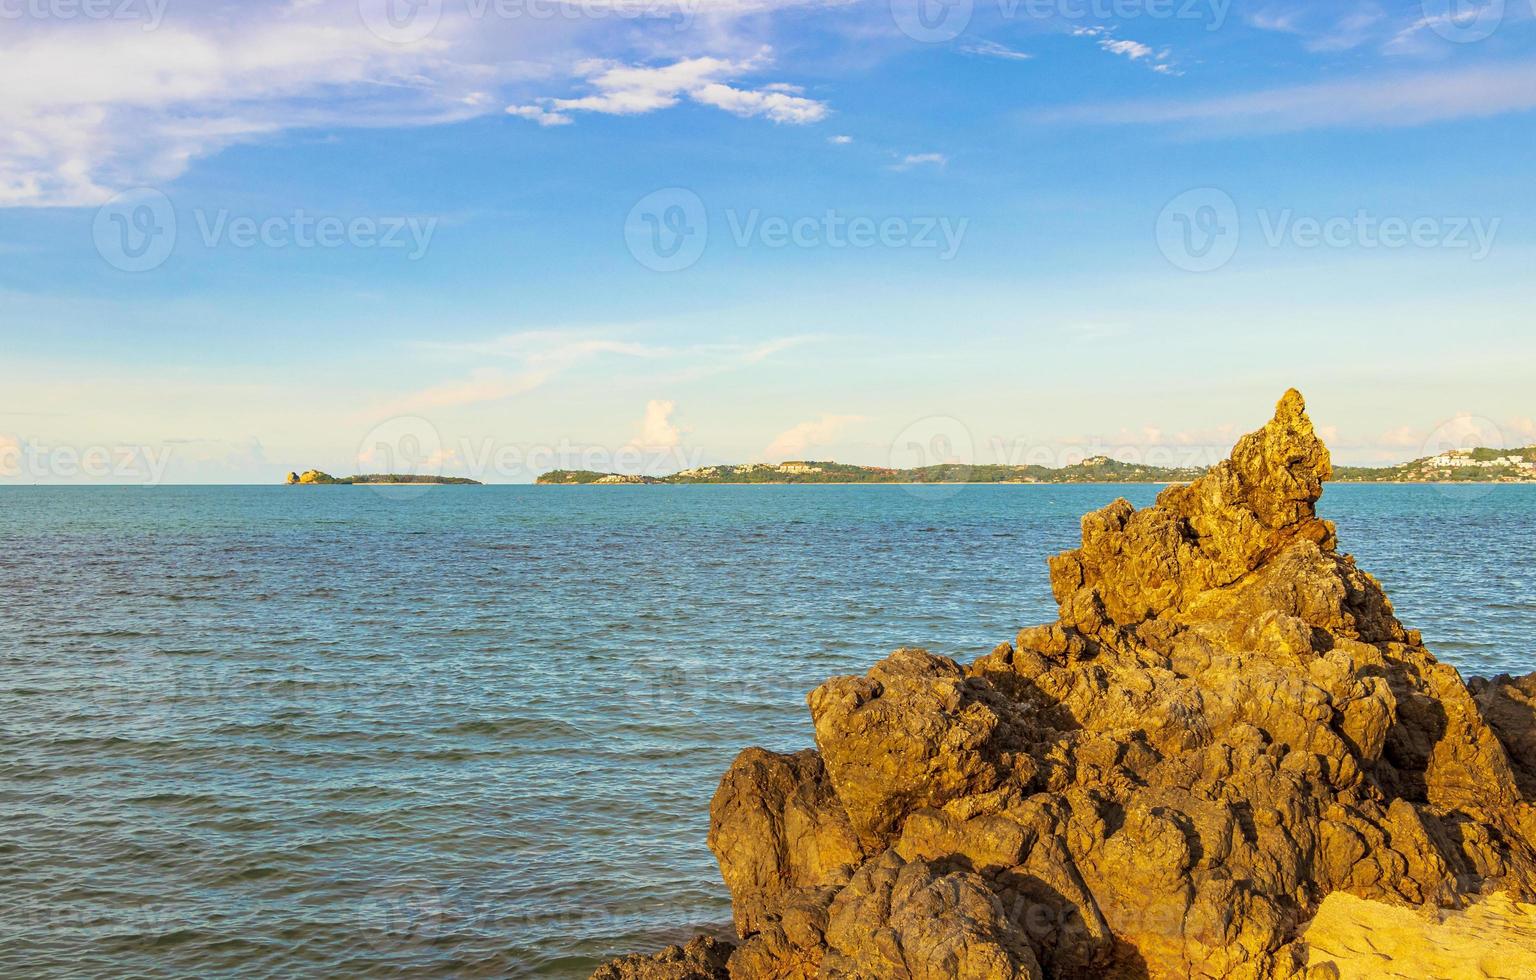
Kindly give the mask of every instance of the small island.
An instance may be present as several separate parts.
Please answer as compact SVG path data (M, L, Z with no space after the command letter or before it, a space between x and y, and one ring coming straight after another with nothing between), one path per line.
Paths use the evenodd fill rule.
M318 470L308 470L303 472L289 472L285 482L289 485L467 485L480 486L480 482L472 479L434 475L396 474L365 474L339 478Z
M1059 468L1034 465L978 464L945 464L909 469L863 466L826 461L789 461L779 464L757 463L698 467L659 477L580 470L554 470L537 477L537 484L570 486L601 485L784 484L1019 484L1126 483L1164 484L1189 482L1205 471L1198 468L1157 466L1125 462L1101 455ZM1536 483L1536 446L1519 449L1456 449L1389 467L1334 467L1332 481L1364 483Z

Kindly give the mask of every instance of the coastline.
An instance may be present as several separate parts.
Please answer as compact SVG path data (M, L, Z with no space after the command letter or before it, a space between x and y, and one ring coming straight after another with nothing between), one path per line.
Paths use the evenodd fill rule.
M1025 487L1092 486L1170 486L1183 484L1191 481L952 481L917 482L913 481L706 481L679 483L656 480L652 482L577 483L571 482L540 482L536 480L530 486L571 488L600 487L761 486L857 486L944 487L982 486ZM1455 486L1480 487L1511 486L1536 486L1536 480L1514 481L1427 481L1405 480L1348 480L1344 481L1324 481L1329 486L1367 485L1372 486ZM444 484L393 484L398 485L448 485ZM357 485L387 485L383 484L352 484Z

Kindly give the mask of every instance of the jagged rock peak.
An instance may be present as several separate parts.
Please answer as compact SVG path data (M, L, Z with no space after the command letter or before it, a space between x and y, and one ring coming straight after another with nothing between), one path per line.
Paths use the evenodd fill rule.
M1316 517L1315 505L1331 472L1330 454L1316 433L1300 393L1291 388L1280 401L1271 421L1240 439L1229 457L1191 484L1170 486L1159 495L1155 505L1139 512L1123 499L1082 518L1082 547L1051 560L1052 589L1061 607L1063 623L1091 636L1109 627L1131 627L1186 607L1198 594L1231 585L1276 555L1293 540L1310 540L1329 554L1335 549L1333 525Z

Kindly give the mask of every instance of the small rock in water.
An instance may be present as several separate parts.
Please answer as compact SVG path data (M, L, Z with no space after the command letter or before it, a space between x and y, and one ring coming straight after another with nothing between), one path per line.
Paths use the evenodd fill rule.
M732 950L731 946L709 937L700 936L683 946L673 946L653 956L634 955L622 957L604 965L593 974L592 980L728 980L727 962Z

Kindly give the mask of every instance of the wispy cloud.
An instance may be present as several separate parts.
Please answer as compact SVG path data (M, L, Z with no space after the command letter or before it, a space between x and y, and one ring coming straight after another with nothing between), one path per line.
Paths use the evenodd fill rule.
M894 169L901 170L910 170L918 167L929 166L941 169L947 166L949 159L946 154L935 152L905 154L898 163L894 165Z
M837 145L848 145L854 142L853 137L846 135L839 134L828 137L828 142Z
M735 80L766 65L750 20L782 7L816 4L824 0L714 0L701 10L690 0L597 0L583 4L594 16L580 19L495 15L496 5L418 4L412 16L430 15L431 30L400 44L366 20L383 0L366 0L362 18L358 2L323 3L312 0L248 0L234 5L177 5L153 31L133 19L5 18L0 47L0 206L93 206L130 187L163 185L180 177L191 164L236 143L268 140L301 128L406 127L458 122L507 109L544 126L562 125L576 112L648 112L685 98L739 115L790 123L814 122L828 115L827 105L781 85L738 85ZM591 60L593 52L614 52L613 16L624 13L625 39L637 51L665 50L673 62L658 66ZM593 91L575 98L517 102L515 92L571 76L585 81ZM651 36L682 12L695 30L667 29L664 45ZM124 7L164 10L154 2Z
M1265 4L1249 10L1246 19L1249 25L1258 29L1297 36L1307 50L1317 52L1338 52L1351 50L1379 39L1389 23L1388 15L1376 0L1340 0L1324 4L1306 5L1287 0L1282 4Z
M1236 132L1284 132L1342 126L1389 127L1415 126L1456 119L1491 116L1536 108L1536 64L1516 63L1485 67L1392 75L1286 87L1212 98L1178 101L1143 101L1069 107L1045 112L1036 117L1040 121L1088 124L1197 124L1201 133L1220 135Z
M1159 50L1141 42L1115 37L1107 27L1074 27L1071 35L1094 39L1100 49L1114 55L1126 58L1134 62L1143 62L1154 71L1164 74L1174 75L1181 74L1171 60L1171 51L1166 48Z
M662 65L631 65L605 61L588 61L575 66L591 93L575 98L543 98L535 103L509 106L507 112L548 126L570 123L573 111L617 115L640 115L676 106L684 98L744 117L762 116L779 123L806 124L823 120L830 111L825 103L801 95L799 87L777 82L756 89L727 83L761 69L770 61L766 47L749 59L733 60L714 57L689 58Z
M368 410L367 416L402 415L505 400L537 390L576 368L606 358L638 360L679 368L674 373L657 375L651 367L648 376L659 383L691 380L762 362L779 353L813 339L802 335L776 338L753 344L704 344L681 346L656 345L616 337L562 330L530 330L479 340L457 342L427 341L413 346L451 360L475 362L465 375L427 386Z
M663 349L627 341L597 337L572 337L557 331L527 331L483 340L458 343L429 342L417 346L443 354L472 358L480 362L464 376L433 384L369 409L368 416L405 415L509 399L536 390L572 368L605 355L633 358L655 358L663 356ZM513 362L510 366L484 361Z
M321 16L233 17L229 25L184 26L173 21L147 32L137 24L112 21L43 31L8 20L0 49L0 206L94 205L125 186L168 181L180 175L190 161L236 142L267 136L289 127L361 124L408 125L454 121L486 110L475 102L485 76L442 58L444 45L427 43L404 50L390 46L355 23L344 26ZM324 92L324 101L305 98Z
M1028 52L1020 51L995 41L986 39L964 41L958 48L962 52L974 56L1019 61L1032 60L1035 56Z

